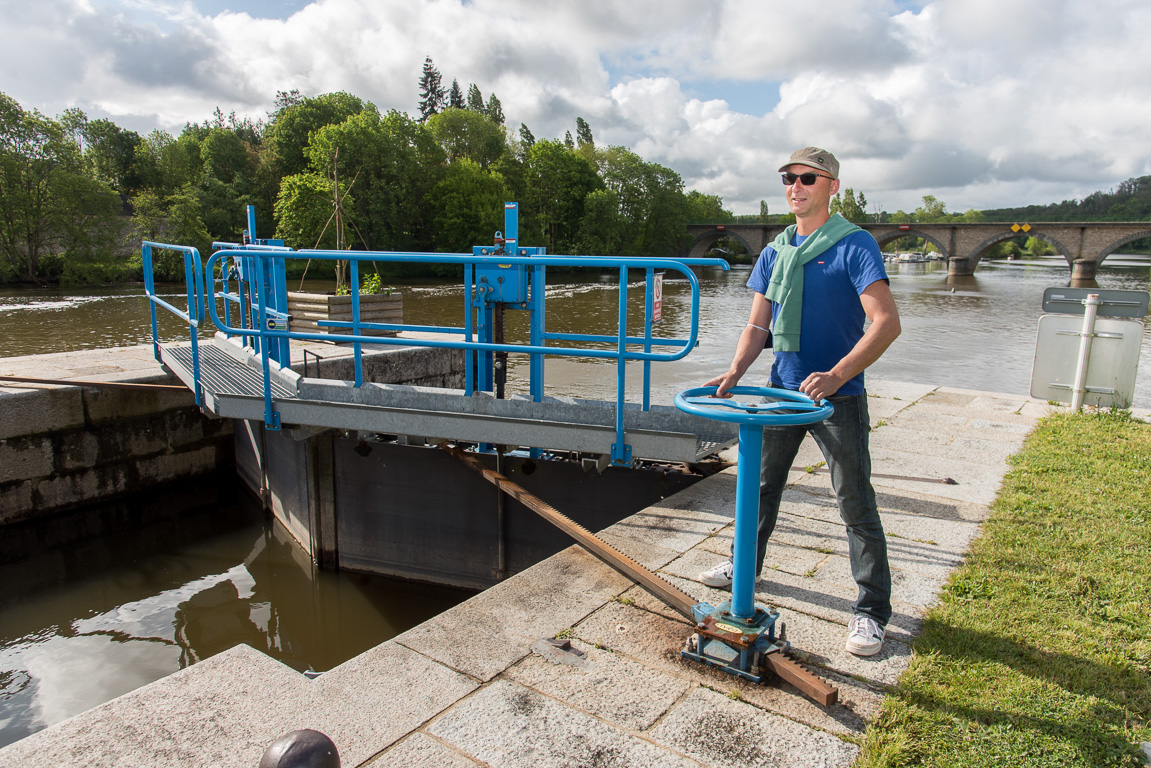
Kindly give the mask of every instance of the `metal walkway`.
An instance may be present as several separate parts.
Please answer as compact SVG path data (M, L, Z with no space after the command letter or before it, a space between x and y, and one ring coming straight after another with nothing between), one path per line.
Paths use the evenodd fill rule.
M190 388L203 410L220 417L262 421L266 429L297 428L297 435L335 429L516 448L590 454L599 465L628 466L637 458L692 463L737 442L737 428L650 403L651 364L683 359L698 344L699 283L693 268L729 268L725 260L546 255L545 249L518 244L518 205L505 203L505 232L496 232L493 246L474 246L471 254L293 250L276 241L256 240L254 207L248 206L249 230L244 244L215 243L216 251L203 261L196 248L145 241L141 250L146 292L150 300L154 354ZM360 313L360 265L411 262L462 267L463 324L459 326L417 326L367 321ZM548 330L546 321L547 267L617 271L618 311L615 334L588 334ZM362 380L362 348L364 344L461 349L465 358L463 391L376 384ZM349 270L350 319L317 321L322 333L297 328L288 300L284 263L290 259L346 262ZM588 357L615 361L617 382L614 402L545 397L544 360L547 356ZM354 381L302 378L291 369L291 340L347 343L354 349ZM662 314L662 288L664 275L679 275L690 293L687 336L664 336L654 332ZM184 258L186 298L182 308L155 294L152 250L178 251ZM157 309L170 311L189 325L189 345L160 345L158 341ZM503 398L509 353L527 356L529 396ZM643 275L642 335L629 332L629 291ZM643 403L625 402L626 364L638 363L643 371ZM513 343L504 337L504 315L516 311L527 312L527 340ZM379 337L377 333L426 332L434 338ZM218 331L210 337L208 318Z
M453 390L364 382L358 388L350 381L304 378L289 369L271 370L272 401L285 429L300 427L343 430L393 435L433 443L440 439L575 453L598 457L604 466L617 439L615 401L546 397L539 402L518 396L500 400L483 391L470 396ZM669 406L652 406L647 410L630 403L624 412L624 430L633 459L694 463L737 442L738 427L696 417ZM199 344L200 385L205 410L219 417L263 421L266 412L260 359L234 340L219 338ZM190 388L196 389L191 345L161 346L161 361Z

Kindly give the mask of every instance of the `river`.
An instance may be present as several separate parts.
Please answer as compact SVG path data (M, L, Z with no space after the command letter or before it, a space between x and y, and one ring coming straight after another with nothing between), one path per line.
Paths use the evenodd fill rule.
M236 492L235 508L207 516L212 524L168 533L163 542L99 541L88 544L114 565L33 595L0 585L0 747L239 642L248 642L300 670L323 671L468 596L464 593L347 574L315 573L245 493ZM942 263L888 264L893 292L902 317L903 334L867 375L877 378L1027 395L1043 290L1068 284L1069 270L1061 257L982 263L974 278L950 284ZM150 339L147 304L138 285L68 291L0 289L0 375L4 357L143 343ZM653 403L670 403L676 391L697 386L726 367L748 312L747 266L729 271L703 270L699 346L683 361L653 366ZM548 290L547 330L613 334L618 300L613 279L555 280ZM462 325L464 295L459 285L440 280L396 285L405 295L405 321L412 324ZM616 376L610 365L590 357L547 361L547 394L599 398L613 397ZM1151 257L1109 256L1096 277L1100 289L1149 290ZM655 332L670 337L687 335L684 280L664 284L664 317ZM1145 330L1134 397L1136 407L1151 408L1151 330ZM523 362L512 356L510 391L524 391ZM524 312L508 313L508 338L524 336ZM168 341L182 338L181 325L163 316L160 335ZM762 383L770 363L769 352L756 365L744 383ZM640 400L640 367L628 370L629 400ZM92 556L92 548L65 554L80 559ZM632 316L642 316L641 305L633 304ZM312 282L305 288L328 289Z
M888 264L893 293L901 314L903 334L867 374L877 378L1027 395L1044 289L1068 284L1069 269L1061 256L1029 260L981 262L975 276L960 284L949 283L942 262ZM72 291L0 290L0 357L143 343L151 339L146 300L137 286ZM746 320L749 298L745 285L749 267L737 267L728 272L711 268L702 272L699 347L681 362L653 366L653 402L669 403L676 392L702 383L727 365L736 340ZM613 278L576 282L554 278L548 286L547 330L613 334L617 302ZM459 284L440 281L395 285L405 296L405 323L462 326L464 299ZM547 363L547 395L612 398L616 377L598 359L549 359ZM1151 285L1151 256L1111 255L1099 269L1097 280L1099 288L1147 291ZM665 284L664 319L655 331L666 336L686 335L687 325L682 308L687 290L685 282L673 279ZM1151 409L1151 328L1145 329L1133 405ZM173 317L161 315L161 337L177 340L185 333ZM508 338L524 336L525 312L508 312ZM640 399L638 366L628 371L628 399ZM765 378L771 357L766 353L751 371L755 383ZM327 284L308 281L305 289L330 290ZM513 356L510 369L513 376L525 363ZM632 317L642 316L641 304L633 303Z

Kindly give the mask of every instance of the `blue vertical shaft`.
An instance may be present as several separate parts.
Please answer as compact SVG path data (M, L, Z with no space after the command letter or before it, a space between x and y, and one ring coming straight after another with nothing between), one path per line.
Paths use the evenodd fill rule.
M755 559L757 542L763 429L761 425L743 423L739 425L737 489L733 558L732 612L736 618L749 618L754 616Z

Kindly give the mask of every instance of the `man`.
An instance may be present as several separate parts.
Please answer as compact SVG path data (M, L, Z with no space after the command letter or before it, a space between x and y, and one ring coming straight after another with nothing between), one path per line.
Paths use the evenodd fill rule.
M816 401L826 398L835 406L832 417L808 426L766 427L764 435L756 573L762 569L768 539L774 529L787 476L805 434L811 434L827 460L840 512L846 527L853 576L859 588L845 648L854 655L869 656L880 652L891 612L891 580L885 539L870 478L869 423L862 371L878 359L900 333L900 322L878 246L872 235L828 211L831 197L839 191L839 163L831 153L813 146L797 150L781 169L788 204L797 221L761 253L747 285L754 290L749 320L741 335L729 371L706 383L726 398L768 343L774 345L775 356L770 379L772 387L799 391ZM732 565L730 560L700 574L701 582L722 588L732 583ZM865 317L872 322L864 331Z

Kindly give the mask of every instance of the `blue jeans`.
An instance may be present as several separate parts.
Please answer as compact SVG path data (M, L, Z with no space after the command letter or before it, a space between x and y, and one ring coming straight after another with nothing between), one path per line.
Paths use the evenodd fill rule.
M827 461L841 516L846 528L852 573L860 591L853 607L855 613L871 616L883 627L891 618L891 578L885 538L870 477L869 424L867 395L833 396L827 399L834 405L834 414L825 420L811 425L791 426L772 426L764 428L756 573L762 570L767 544L776 524L782 496L790 469L805 435L810 432Z

